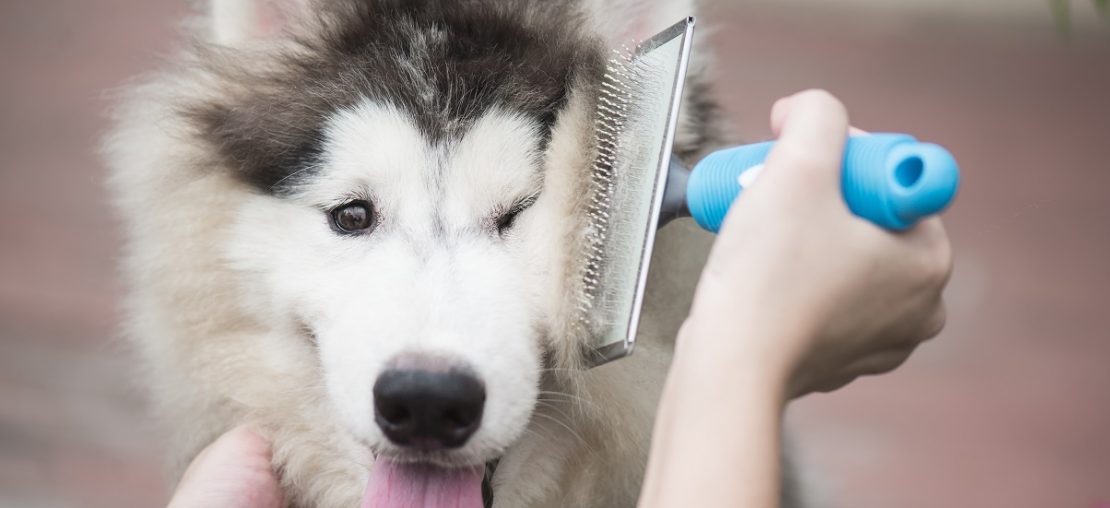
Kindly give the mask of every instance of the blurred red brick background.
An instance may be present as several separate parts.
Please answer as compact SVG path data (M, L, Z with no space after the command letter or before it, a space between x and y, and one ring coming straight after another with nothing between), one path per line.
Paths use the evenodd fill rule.
M865 2L767 2L716 2L703 19L715 25L720 92L742 138L765 138L767 109L775 98L806 87L828 87L847 101L857 125L874 130L906 131L950 147L963 164L964 180L959 202L946 218L957 252L957 267L949 294L950 327L894 374L862 381L833 395L807 397L792 409L798 444L825 507L1092 507L1110 501L1110 250L1110 30L1096 27L1068 40L1053 30L1046 5L1042 21L893 9L868 10ZM113 336L120 290L114 274L119 239L102 190L104 173L94 153L109 90L154 64L172 45L184 2L6 0L0 4L0 279L0 507L155 507L165 501L157 441L145 428L141 392L130 385L130 361Z

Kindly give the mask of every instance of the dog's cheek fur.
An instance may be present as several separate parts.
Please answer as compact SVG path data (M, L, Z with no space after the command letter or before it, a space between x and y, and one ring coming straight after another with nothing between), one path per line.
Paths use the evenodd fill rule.
M274 458L286 482L307 477L318 479L288 490L292 503L306 500L336 506L356 502L366 473L358 467L358 448L332 425L317 378L319 370L300 334L278 322L267 322L245 305L258 294L244 290L251 283L227 263L225 247L234 235L233 226L243 205L258 195L226 174L209 170L213 163L204 148L188 141L186 126L166 120L173 118L172 99L190 92L179 89L174 76L131 90L129 101L116 109L116 128L105 144L105 155L114 170L110 184L128 236L124 268L129 288L127 332L145 373L144 381L151 391L154 411L169 434L171 473L177 476L196 453L232 425L249 421L274 440Z
M524 243L529 258L535 259L544 281L537 287L547 288L542 296L545 321L544 336L550 362L557 372L569 373L580 369L584 359L582 353L588 339L577 325L577 314L582 293L581 257L586 253L582 247L589 218L587 214L592 150L583 150L593 144L593 102L590 94L579 89L572 93L565 108L553 128L551 141L544 156L546 167L543 192L536 204L528 226L521 229L526 236ZM586 83L578 83L584 89Z

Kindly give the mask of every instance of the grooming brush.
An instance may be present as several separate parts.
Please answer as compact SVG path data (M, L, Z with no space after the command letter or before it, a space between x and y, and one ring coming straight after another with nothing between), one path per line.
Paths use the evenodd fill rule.
M594 366L629 355L634 345L657 229L676 218L690 215L705 230L717 232L732 202L755 180L775 142L756 143L713 152L689 170L671 156L695 21L688 17L630 50L615 52L600 86L596 119L596 143L598 154L591 171L589 218L582 277L584 289L580 304L580 322L594 342L590 346ZM903 134L875 134L848 138L845 152L842 177L842 194L851 212L889 230L905 230L923 218L943 211L955 196L959 178L956 160L943 148Z

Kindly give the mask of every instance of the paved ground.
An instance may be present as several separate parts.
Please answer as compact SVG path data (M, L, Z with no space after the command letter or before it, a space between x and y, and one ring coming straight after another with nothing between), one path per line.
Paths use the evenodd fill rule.
M1065 43L1045 28L1014 28L955 19L833 13L810 4L734 3L714 9L721 89L740 134L750 139L766 136L765 113L774 97L805 87L826 86L846 99L859 126L877 130L905 130L949 146L964 165L964 188L947 221L958 253L958 265L950 293L951 321L948 330L896 374L859 383L835 395L811 397L796 405L793 417L801 447L832 507L1091 507L1110 500L1110 292L1110 164L1110 43L1105 36ZM169 48L180 3L131 0L8 0L0 4L0 204L0 507L156 507L164 498L154 440L142 430L142 401L127 385L128 360L111 338L119 291L113 272L118 237L105 204L93 146L103 126L104 91L154 64L158 53Z

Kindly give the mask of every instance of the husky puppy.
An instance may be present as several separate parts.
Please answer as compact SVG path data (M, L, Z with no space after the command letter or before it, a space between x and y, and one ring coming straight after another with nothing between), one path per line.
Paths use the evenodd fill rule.
M215 0L187 24L189 42L160 70L125 90L105 150L115 202L126 228L127 328L146 377L154 411L169 437L175 475L212 439L237 424L252 423L273 441L273 460L291 505L307 507L402 506L439 500L463 506L544 507L626 507L635 505L647 456L655 406L679 327L711 239L688 224L676 223L661 233L636 355L593 370L581 369L585 339L569 324L581 291L579 250L587 221L584 197L593 156L596 88L612 48L650 35L693 13L692 0ZM716 131L697 52L677 143L679 156L693 157L711 147Z

